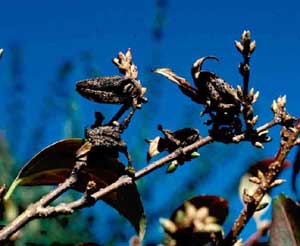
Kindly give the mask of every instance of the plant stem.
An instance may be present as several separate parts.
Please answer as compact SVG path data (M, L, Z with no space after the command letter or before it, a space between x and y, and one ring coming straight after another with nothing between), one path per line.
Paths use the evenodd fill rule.
M251 199L246 205L240 213L240 214L234 223L233 227L227 235L224 241L224 245L233 245L237 238L237 237L256 211L256 209L264 196L272 188L272 184L275 180L283 168L282 167L284 161L292 147L295 145L295 142L300 132L300 120L298 120L294 128L294 131L290 131L287 139L282 138L280 147L273 162L269 166L268 171L264 175L264 179L251 197ZM284 126L282 131L288 131Z
M151 163L135 173L135 175L133 179L127 176L121 176L118 180L104 188L103 188L88 196L83 196L79 199L66 204L60 204L54 207L48 205L66 191L72 187L77 181L77 175L76 175L83 166L84 162L77 163L74 168L70 177L35 203L29 206L26 210L0 231L0 243L6 240L30 221L36 218L43 218L56 216L60 214L71 213L76 209L79 209L92 206L95 202L99 200L105 195L114 191L123 186L128 185L150 173L182 155L189 153L197 149L214 141L213 137L207 136L186 147L177 150ZM273 120L257 129L259 131L265 130L277 124ZM240 135L242 141L246 138L245 133Z
M58 185L55 189L51 191L40 199L40 200L33 204L29 205L27 209L22 213L14 220L0 231L0 243L6 240L17 231L24 226L30 221L35 218L45 216L45 214L40 214L40 210L42 209L56 199L62 194L72 187L78 180L78 176L77 175L80 171L86 164L86 156L84 156L79 158L74 167L72 171L70 176L62 183Z

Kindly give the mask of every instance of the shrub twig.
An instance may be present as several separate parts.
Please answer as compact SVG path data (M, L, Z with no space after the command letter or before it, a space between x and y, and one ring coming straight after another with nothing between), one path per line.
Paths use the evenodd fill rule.
M49 204L69 189L78 181L77 178L78 171L83 167L84 162L78 162L71 175L66 180L35 203L31 205L21 214L17 217L9 224L0 230L0 243L6 240L30 221L37 218L41 218L52 217L68 213L72 213L77 209L79 209L92 206L95 202L99 200L104 196L118 189L123 186L133 184L131 183L145 176L182 155L196 150L201 147L213 142L215 141L212 136L207 136L200 139L194 143L181 149L178 149L171 153L151 163L135 173L134 177L123 176L113 183L89 195L89 199L84 195L79 199L69 203L62 203L55 206L49 206ZM278 123L273 120L258 128L258 132L272 127ZM245 139L245 133L240 135L240 139L241 141Z
M294 127L290 128L283 126L281 132L281 140L280 147L273 162L269 166L268 170L265 174L261 173L258 178L260 179L260 183L253 195L247 195L248 199L244 201L246 205L240 213L233 226L229 233L227 235L224 241L224 245L232 245L236 241L237 237L245 226L249 221L255 212L258 206L265 194L269 192L269 190L281 182L276 182L276 179L282 169L283 164L285 159L293 146L297 144L297 140L300 133L300 119L298 119Z

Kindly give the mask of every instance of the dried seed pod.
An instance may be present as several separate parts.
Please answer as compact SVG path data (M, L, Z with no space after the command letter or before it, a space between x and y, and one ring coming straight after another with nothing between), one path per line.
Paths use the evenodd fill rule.
M84 97L88 99L99 103L118 104L131 104L138 109L142 103L147 102L147 98L143 96L146 92L146 88L142 86L140 82L137 78L138 75L137 68L132 61L132 56L131 49L128 49L126 54L119 52L118 56L111 61L117 66L119 70L124 76L114 76L98 77L84 80L77 82L76 87L77 92Z
M235 89L225 81L215 74L209 71L201 70L203 64L205 60L209 59L213 59L218 61L218 58L213 56L207 56L196 60L192 66L191 70L194 82L198 90L199 96L206 104L209 109L215 111L232 111L239 112L240 108L240 100Z
M98 77L84 80L77 82L76 86L76 90L79 94L88 99L99 103L118 104L124 104L133 102L135 99L137 103L142 103L148 100L143 96L147 88L142 87L140 81L122 76L108 76L106 77Z
M200 104L204 104L207 108L206 112L210 111L229 112L227 111L240 112L240 100L235 89L221 78L215 74L209 71L205 71L201 70L203 64L205 60L209 59L213 59L218 61L218 58L214 56L205 56L195 61L192 66L191 71L194 83L197 88L194 88L186 79L179 76L174 73L171 69L167 68L161 68L153 70L155 72L161 74L177 84L183 93L189 97L194 101Z

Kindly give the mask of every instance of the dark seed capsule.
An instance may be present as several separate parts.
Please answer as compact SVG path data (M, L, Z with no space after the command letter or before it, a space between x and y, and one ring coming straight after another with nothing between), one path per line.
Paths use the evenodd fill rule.
M84 80L77 82L76 86L76 90L79 94L88 99L99 103L118 104L123 104L132 101L133 98L137 98L142 96L142 88L140 82L137 80L132 79L120 76L109 76L105 77L98 77Z

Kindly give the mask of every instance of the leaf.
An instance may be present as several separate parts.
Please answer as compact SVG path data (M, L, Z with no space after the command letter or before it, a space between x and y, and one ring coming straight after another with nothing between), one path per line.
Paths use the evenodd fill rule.
M270 239L270 246L279 246L283 245L288 246L292 246L300 245L300 207L291 199L282 194L275 198L273 204L272 219Z
M7 200L17 185L29 186L44 185L57 185L65 180L70 174L76 162L76 152L84 144L85 140L78 138L71 138L58 141L47 147L41 151L22 167L6 195ZM118 160L118 152L112 151L105 151L100 148L95 147L90 150L87 159L87 167L85 167L80 178L80 182L74 186L74 189L81 192L85 191L87 183L92 180L96 183L98 189L103 188L114 182L123 175L126 175L125 166ZM141 237L143 237L145 230L145 221L144 210L136 184L132 184L123 187L103 197L104 201L114 208L121 214L129 220Z
M196 196L188 200L187 200L176 209L173 213L170 220L175 221L176 213L180 210L184 210L186 202L187 203L188 202L193 205L198 209L202 207L207 207L209 210L209 214L217 219L217 221L216 221L219 225L223 224L228 214L228 202L223 198L218 196L208 195L199 195L201 196Z
M300 148L298 145L298 147L295 159L293 163L292 180L292 187L293 191L297 194L296 179L298 174L300 170Z
M182 92L182 93L191 98L194 102L202 104L204 103L202 99L199 96L199 94L196 88L193 87L186 79L175 74L171 69L167 68L160 68L152 70L152 72L160 74L164 76L176 84Z
M200 139L199 131L197 129L191 128L185 128L177 130L173 132L167 129L163 129L163 128L160 124L157 129L162 132L164 136L165 137L157 137L152 140L147 140L145 141L149 143L149 148L147 154L147 161L149 162L153 156L154 156L164 151L168 151L170 153L174 151L180 147L185 147L195 142ZM199 157L199 153L195 152L194 152L187 154L184 159L186 160L190 160L193 158ZM183 164L184 160L183 160L179 160L179 163Z

